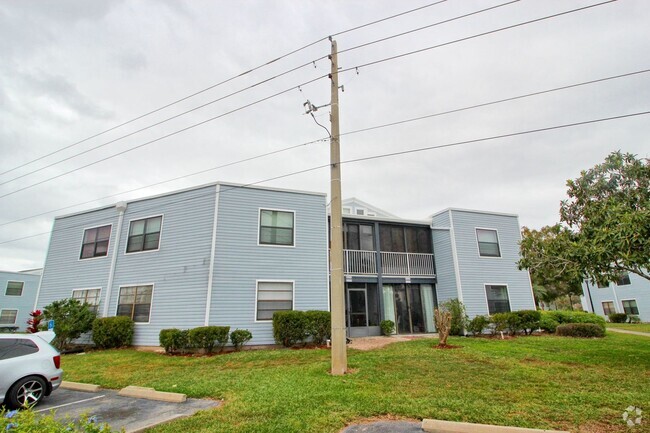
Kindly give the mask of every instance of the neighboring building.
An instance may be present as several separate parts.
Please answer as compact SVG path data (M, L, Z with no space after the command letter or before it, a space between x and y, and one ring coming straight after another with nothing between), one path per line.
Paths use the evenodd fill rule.
M27 327L27 320L30 318L29 313L33 311L40 279L40 269L17 272L12 272L0 271L0 333L3 328L17 329L23 332Z
M622 275L619 281L605 285L600 285L587 281L583 282L583 289L584 295L582 299L583 306L586 311L590 311L605 317L612 313L625 313L629 315L637 315L642 322L650 322L650 281L636 274L630 273Z
M101 316L126 315L136 322L134 345L159 346L159 330L166 328L189 328L206 325L221 325L251 330L253 337L252 344L273 344L271 317L275 310L328 310L327 222L325 194L217 183L55 218L38 301L40 307L57 299L73 297L92 304Z

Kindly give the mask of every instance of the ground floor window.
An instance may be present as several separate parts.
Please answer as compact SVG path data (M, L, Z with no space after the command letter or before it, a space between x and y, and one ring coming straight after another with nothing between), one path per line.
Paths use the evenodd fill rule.
M18 311L19 310L11 309L2 309L4 310L0 310L0 325L13 325L16 323L16 319Z
M78 300L82 303L86 303L91 311L97 313L99 304L100 294L101 289L76 289L78 290L73 290L72 297Z
M625 313L629 315L638 315L639 313L637 305L636 300L623 300L622 302L623 308Z
M486 285L486 294L488 306L488 311L490 315L497 313L509 312L511 311L509 302L507 286L505 285Z
M257 281L257 288L256 311L256 320L272 320L274 312L279 311L287 311L293 309L294 282L290 281Z
M130 317L135 323L148 323L150 318L150 314L152 297L153 285L145 285L143 286L129 286L120 288L117 315Z
M614 304L612 301L604 301L606 302L602 302L603 311L604 315L608 316L609 315L613 313L615 313L615 309Z
M389 285L383 285L384 316L385 320L392 320L395 324L397 333L402 334L434 332L435 328L433 318L433 312L435 305L435 296L432 284L391 284Z

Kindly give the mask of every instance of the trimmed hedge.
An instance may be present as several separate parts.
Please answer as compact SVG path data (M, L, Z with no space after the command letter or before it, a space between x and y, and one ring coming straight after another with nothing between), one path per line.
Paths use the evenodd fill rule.
M624 323L628 320L628 315L625 313L612 313L608 315L609 321L612 323Z
M240 351L244 344L245 344L252 339L252 334L250 331L243 329L237 329L231 332L230 336L230 340L235 350Z
M216 346L220 352L228 341L230 326L204 326L190 329L188 335L191 346L198 348L203 349L208 353L211 353Z
M505 331L508 329L508 322L510 317L510 313L494 313L490 318L491 322L494 326L494 332L497 333Z
M331 335L331 314L327 311L312 310L305 312L307 323L307 332L312 338L312 343L319 345L325 344L327 339L330 339Z
M491 322L488 316L481 315L477 315L470 321L467 327L468 331L474 335L478 335L482 334L485 329L489 326Z
M92 338L95 345L101 349L107 349L131 346L134 332L134 323L131 318L123 316L98 318L93 321L92 328Z
M605 336L605 332L604 328L596 324L590 323L570 323L559 325L556 330L556 334L559 336L563 336L583 338L601 338Z
M553 311L546 311L541 314L547 315L555 320L558 324L573 323L591 323L596 324L604 328L606 322L604 318L593 313L588 313L580 311L568 311L557 310Z
M549 315L545 314L541 314L540 323L540 327L541 329L550 333L555 333L557 328L559 324L554 318Z
M278 311L273 314L273 332L274 338L277 344L281 344L286 347L291 347L297 344L301 344L306 343L309 339L316 344L322 344L326 338L330 338L330 329L325 328L331 328L331 312L314 310L305 312L301 311L292 310L290 311Z
M159 339L160 344L165 350L165 352L170 354L177 352L185 353L190 348L189 331L187 330L182 330L174 328L160 330Z
M520 329L527 335L532 334L536 330L540 328L541 315L540 311L534 310L520 310L513 313L518 316Z

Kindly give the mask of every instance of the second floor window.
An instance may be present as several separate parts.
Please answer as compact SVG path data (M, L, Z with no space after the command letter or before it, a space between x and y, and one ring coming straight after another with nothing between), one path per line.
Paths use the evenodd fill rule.
M479 251L479 255L482 257L501 257L497 232L496 230L486 229L480 229L476 228L476 233Z
M89 258L106 256L107 255L109 240L111 232L111 225L108 225L100 227L92 228L84 230L84 235L82 248L80 256L80 259L85 259Z
M5 295L8 296L22 296L24 284L24 282L18 281L9 281L6 288Z
M270 210L262 209L260 213L259 240L259 244L264 245L294 246L294 213L289 211Z
M617 282L617 285L621 286L624 285L630 285L631 283L629 274L626 273L626 274L621 275L621 276Z
M375 251L374 242L374 236L373 225L350 223L344 223L343 233L344 235L344 244L346 249L353 250Z
M131 221L126 253L144 251L156 250L159 248L160 236L162 220L162 216L157 216L143 219Z

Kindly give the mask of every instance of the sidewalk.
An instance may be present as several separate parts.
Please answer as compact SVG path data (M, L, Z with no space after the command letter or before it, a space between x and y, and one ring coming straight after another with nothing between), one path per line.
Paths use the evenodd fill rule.
M615 328L608 328L610 327L606 328L607 331L611 331L621 333L635 335L650 337L650 333L643 332L637 331L632 331L623 329Z

